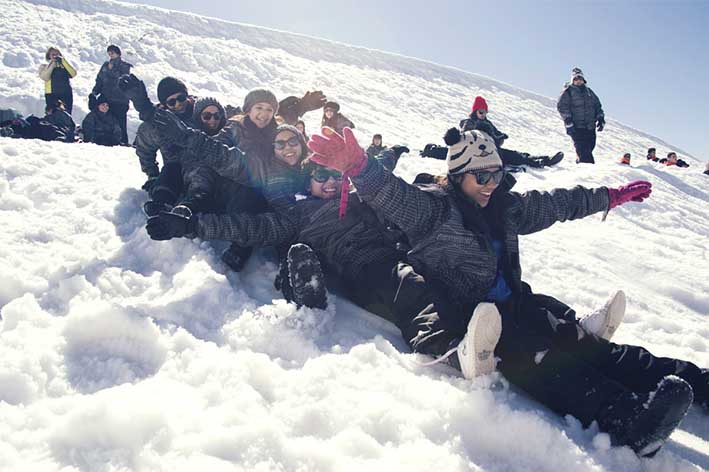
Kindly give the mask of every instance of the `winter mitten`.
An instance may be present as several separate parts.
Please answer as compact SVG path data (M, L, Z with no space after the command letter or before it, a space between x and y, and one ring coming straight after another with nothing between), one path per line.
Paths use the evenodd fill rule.
M319 164L339 171L349 177L353 177L359 174L364 168L367 162L367 156L365 152L359 145L351 129L346 127L343 130L343 137L330 128L322 128L321 134L315 134L311 136L308 146L314 153L312 160Z
M401 154L410 152L410 150L407 146L403 145L395 145L391 148L394 152L397 160L400 158Z
M189 136L190 128L185 125L175 114L168 110L156 108L152 118L152 122L158 130L160 137L160 144L165 145L181 147L185 147L187 139Z
M324 107L327 100L326 96L324 95L322 91L307 91L304 95L300 100L298 104L299 112L299 116L301 116L307 112L316 110Z
M597 125L596 127L598 132L604 131L603 130L605 125L605 121L603 117L600 117L597 121Z
M149 218L146 225L146 229L152 240L167 240L179 237L196 237L197 217L186 206L176 206L172 211L168 212L163 211L157 216Z
M144 83L133 74L123 74L118 80L118 87L132 102L136 110L140 113L142 113L153 108L153 105L148 96Z
M88 95L88 107L90 111L95 111L97 106L97 97L94 93Z
M609 205L609 210L630 201L641 202L650 196L652 185L650 182L640 180L636 180L620 187L608 189L610 202Z

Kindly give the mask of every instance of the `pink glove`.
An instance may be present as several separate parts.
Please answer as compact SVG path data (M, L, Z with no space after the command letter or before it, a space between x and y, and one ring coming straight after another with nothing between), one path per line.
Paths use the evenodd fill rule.
M343 129L343 136L338 135L332 128L324 127L320 134L313 134L308 142L308 146L313 152L312 160L319 164L342 172L344 177L352 177L358 175L366 165L367 161L367 157L365 152L359 145L351 129L347 127Z
M609 206L609 210L630 201L641 202L650 196L652 184L649 182L641 180L637 180L616 188L610 188L608 189L610 201Z
M342 137L330 128L323 127L320 135L313 133L307 145L314 153L311 159L318 164L340 171L343 175L340 201L339 216L340 220L345 217L349 194L349 178L358 175L364 168L368 161L366 153L359 145L351 129L345 126Z

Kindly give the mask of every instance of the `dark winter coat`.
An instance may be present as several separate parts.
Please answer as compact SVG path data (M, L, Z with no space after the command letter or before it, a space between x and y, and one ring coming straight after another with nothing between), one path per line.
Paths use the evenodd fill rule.
M494 140L497 147L501 147L503 143L508 136L500 131L493 125L491 121L486 118L484 119L479 119L474 112L467 119L461 120L459 127L462 131L479 130L489 135Z
M105 113L97 111L91 111L84 119L82 123L82 128L84 137L84 141L107 146L114 146L120 144L121 138L121 129L117 119L109 112Z
M577 86L567 84L563 90L557 102L557 109L565 123L571 121L575 128L594 130L599 119L604 119L604 114L600 100L590 88L585 85Z
M129 100L118 87L118 81L119 77L125 74L129 74L132 65L124 61L119 57L113 60L104 62L97 75L94 87L93 86L92 94L96 95L100 94L104 95L110 104L117 103L128 105Z
M276 134L276 129L278 125L275 119L272 119L270 123L264 128L259 128L251 121L247 115L242 115L237 118L230 120L227 125L220 134L226 135L225 138L229 141L236 144L241 151L255 158L267 159L273 155L273 144Z
M76 71L63 56L60 64L55 61L51 61L40 66L38 74L45 82L45 94L57 94L55 95L72 94L72 89L70 80L77 75Z
M183 166L189 167L188 156L183 156L183 150L174 146L166 145L160 145L160 135L152 122L146 121L139 125L133 145L139 158L141 169L148 177L157 177L159 174L159 167L157 161L157 152L160 151L162 157L163 165L169 162L182 162ZM193 118L193 113L194 97L190 97L182 113L176 114L184 124L190 127L196 127Z
M387 146L381 145L377 146L377 145L372 144L367 148L366 152L369 158L374 158L376 157L385 150L388 149Z
M43 119L30 115L26 119L20 118L15 119L8 123L3 125L8 126L12 129L12 137L24 139L40 139L46 141L65 141L65 135L59 128Z
M46 115L44 119L56 126L66 135L66 142L74 142L76 126L70 114L63 110L57 108L50 114Z
M342 134L342 130L346 127L353 129L356 127L353 122L337 111L329 121L327 118L323 117L321 124L322 127L329 127L335 130L337 133Z
M435 186L428 192L408 184L370 160L364 171L352 179L365 202L404 232L412 248L407 258L417 272L445 294L446 299L465 307L470 307L484 301L497 276L497 258L479 206L462 202L452 187ZM496 238L504 243L503 256L506 281L513 291L519 293L522 286L518 236L543 230L556 222L576 219L609 209L609 197L607 188L588 189L578 186L570 190L558 189L548 192L530 191L523 194L509 191L514 184L514 178L508 174L505 185L498 188L488 206L496 209L500 223Z
M397 249L396 242L403 234L388 230L369 207L361 203L355 198L351 198L347 213L343 219L339 219L339 199L327 200L311 197L296 203L285 211L255 215L241 214L223 215L207 214L199 215L197 236L207 239L234 241L241 246L277 246L282 244L299 242L307 244L315 250L326 269L348 280L356 281L363 270L370 264L397 260L401 254Z

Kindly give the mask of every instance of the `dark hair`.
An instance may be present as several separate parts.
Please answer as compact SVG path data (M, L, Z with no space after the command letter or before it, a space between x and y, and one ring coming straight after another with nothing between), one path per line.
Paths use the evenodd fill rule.
M374 144L374 140L378 138L381 142L382 138L382 135L378 133L376 134L374 134L372 140L372 144Z
M109 52L113 52L120 56L122 55L121 49L116 45L112 44L107 47L107 53Z
M667 154L667 158L671 157L673 154L676 158L676 152L670 152Z
M303 120L297 120L295 126L297 127L298 124L302 124L304 129L305 129L305 124Z
M45 109L45 112L53 112L57 109L65 109L65 103L61 100L59 99L54 102L47 105Z
M630 158L631 156L631 154L630 153L626 153L622 156L625 157L626 157Z
M648 154L650 154L652 152L656 152L656 148L652 147L648 148Z
M60 56L61 54L61 52L55 47L49 47L45 55L45 59L48 60L50 59L50 54L52 51L56 51Z

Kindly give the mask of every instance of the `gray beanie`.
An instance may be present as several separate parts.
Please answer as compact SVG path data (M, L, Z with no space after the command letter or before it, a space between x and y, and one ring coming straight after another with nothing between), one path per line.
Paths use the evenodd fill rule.
M301 161L307 157L310 152L305 139L304 135L294 126L286 124L282 124L276 128L276 132L274 136L278 134L283 131L288 131L294 134L298 139L300 143L303 150L303 153L301 157Z
M457 128L450 128L446 134L444 139L448 147L448 152L446 161L448 165L448 173L452 175L465 173L471 171L495 167L503 167L502 161L499 155L493 139L485 133L477 130L467 131L461 134Z
M193 116L192 116L194 123L198 124L201 123L201 118L200 116L204 109L210 106L215 106L219 111L222 117L220 123L219 128L222 128L226 123L226 112L224 108L216 98L210 97L204 97L195 101L193 108Z
M253 105L257 103L267 103L273 106L274 114L277 114L279 104L275 94L268 90L264 89L254 89L246 95L242 109L244 113L249 113Z

